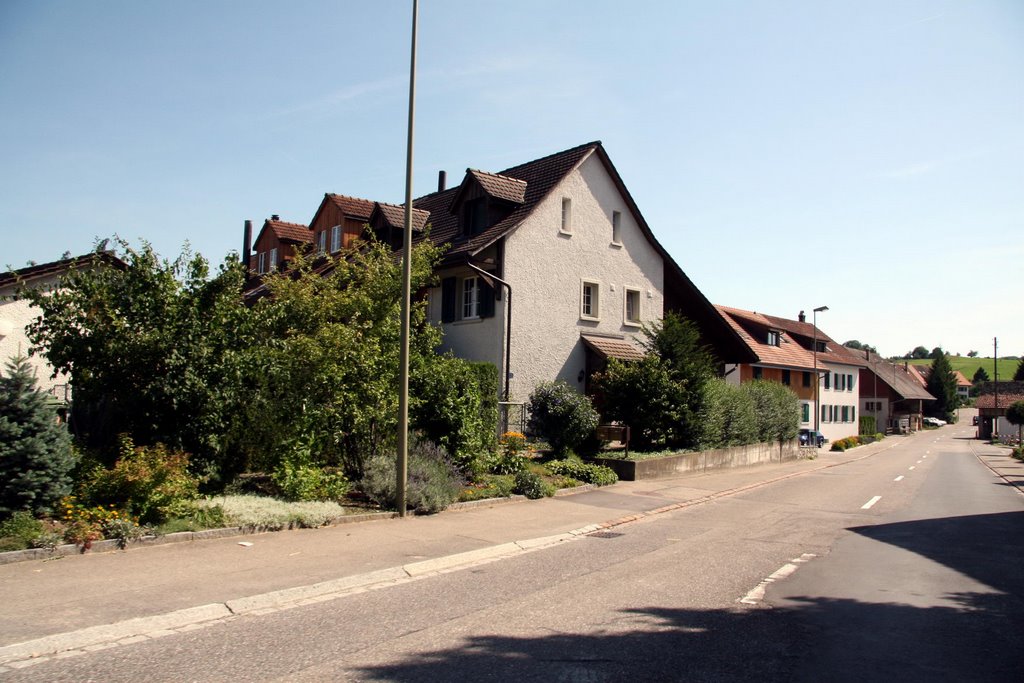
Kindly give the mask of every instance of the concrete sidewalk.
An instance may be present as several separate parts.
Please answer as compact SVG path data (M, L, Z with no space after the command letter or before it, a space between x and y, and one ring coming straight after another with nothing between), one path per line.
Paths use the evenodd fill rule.
M819 458L651 481L621 482L613 486L550 499L504 503L429 516L373 521L312 530L298 530L135 548L127 550L0 565L0 669L61 651L98 649L136 638L155 637L248 613L260 613L310 601L329 599L349 591L407 580L480 561L529 551L648 516L708 501L762 485L876 455L906 440L902 436L841 453L822 452Z

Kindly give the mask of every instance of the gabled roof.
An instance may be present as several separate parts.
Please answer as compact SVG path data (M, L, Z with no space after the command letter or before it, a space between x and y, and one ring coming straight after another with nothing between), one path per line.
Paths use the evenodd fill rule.
M0 287L6 286L20 282L26 283L32 280L63 273L68 270L103 263L120 268L125 268L125 263L115 255L113 251L100 250L77 256L64 258L51 262L27 266L23 268L0 273Z
M315 226L325 206L331 205L339 209L345 216L358 220L368 221L373 209L375 202L371 200L329 193L325 193L324 197L309 224L311 226Z
M736 308L717 305L716 308L756 358L757 363L801 370L813 370L816 364L819 369L830 364L864 366L864 361L857 358L819 329L815 333L815 327L810 323L795 321ZM768 343L768 331L781 332L778 346ZM813 339L825 343L825 351L813 353Z
M953 373L959 387L970 387L974 385L962 372L958 370L954 370Z
M376 202L368 220L375 227L386 227L398 229L404 229L405 221L405 206ZM422 209L412 208L412 228L414 232L422 232L425 228L431 213Z
M985 408L985 409L998 408L1004 409L1019 401L1024 401L1024 392L1009 393L1005 393L1001 391L998 397L998 406L996 403L996 396L993 394L984 394L977 397L974 406L980 409Z
M903 399L935 400L934 396L929 393L921 383L918 374L910 369L915 366L895 364L887 361L877 354L868 352L866 360L867 369L874 373L876 377L890 388Z
M312 241L312 234L308 226L274 219L267 219L256 241L257 243L265 230L269 230L282 242L307 243Z
M467 169L465 178L453 198L449 207L449 211L454 213L468 188L475 183L489 196L514 204L524 204L526 196L527 182L523 180L499 174L491 173L475 169Z

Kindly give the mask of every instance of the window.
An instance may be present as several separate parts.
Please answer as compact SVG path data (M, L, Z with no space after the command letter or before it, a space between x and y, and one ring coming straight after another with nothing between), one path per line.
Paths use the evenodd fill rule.
M845 388L845 376L838 373L834 373L833 379L836 392L837 391L843 391Z
M802 373L802 386L806 388L811 387L811 383L812 373L806 371Z
M822 422L827 422L827 406L823 404L820 408L821 415L820 420Z
M266 272L266 254L267 253L263 252L258 253L257 262L258 263L257 270L258 274L262 274Z
M763 378L763 368L756 365L753 369L753 379L757 380Z
M802 403L801 423L808 423L810 420L810 403Z
M616 245L621 245L621 212L617 211L612 211L612 243Z
M846 387L848 391L852 391L854 386L854 377L852 374L848 374L847 377Z
M820 341L816 341L816 352L823 353L827 351L826 342L818 340Z
M851 405L850 410L850 421L852 422L856 422L856 407Z
M599 283L588 281L583 281L581 289L581 317L587 319L596 320L600 318Z
M276 270L278 262L278 249L273 247L270 251L269 270L272 271Z
M640 290L624 288L625 295L624 306L624 323L630 325L640 325Z
M782 384L788 386L791 384L791 371L785 368L782 372Z
M487 226L487 208L486 197L478 197L465 202L462 209L463 213L463 234L469 236L475 235L481 233Z
M824 389L829 391L830 387L830 379L831 373L825 371L824 376Z
M342 229L341 225L336 225L331 228L331 253L341 250L341 239Z
M845 405L841 407L841 422L849 422L849 407Z
M477 277L468 277L463 280L462 299L462 318L466 319L479 318L479 309L480 295Z
M572 212L571 199L568 197L563 197L562 200L561 225L560 231L565 234L572 234Z
M318 243L318 252L321 254L326 253L326 243L327 233L328 232L324 231L319 232L317 237Z
M767 337L767 344L773 346L780 346L780 336L778 331L773 330L769 330Z

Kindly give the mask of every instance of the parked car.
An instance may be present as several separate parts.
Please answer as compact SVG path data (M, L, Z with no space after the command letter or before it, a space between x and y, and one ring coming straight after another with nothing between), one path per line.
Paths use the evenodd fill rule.
M939 427L943 426L947 424L947 422L941 419L933 417L923 417L923 423L927 425L935 427Z
M799 432L799 441L800 445L815 445L819 448L829 441L818 431L806 429L801 429Z

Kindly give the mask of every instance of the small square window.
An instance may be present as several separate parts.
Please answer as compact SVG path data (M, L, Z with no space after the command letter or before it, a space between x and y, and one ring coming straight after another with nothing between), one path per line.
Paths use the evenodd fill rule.
M624 323L632 325L640 325L640 305L641 299L639 290L625 288L624 315Z
M753 369L753 379L758 380L763 378L763 368L756 365Z
M561 224L560 231L565 234L572 234L572 207L571 198L563 196L562 201Z
M581 288L581 317L586 319L597 320L600 316L599 283L588 281L583 281Z
M621 245L621 212L617 211L612 211L612 244Z

